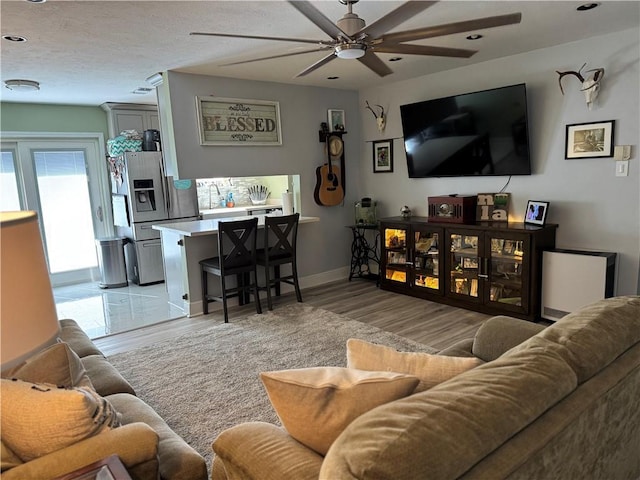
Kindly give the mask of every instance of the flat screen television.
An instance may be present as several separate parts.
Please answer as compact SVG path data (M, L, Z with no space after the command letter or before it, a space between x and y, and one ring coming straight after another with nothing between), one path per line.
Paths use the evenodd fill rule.
M400 107L409 178L460 176L509 175L531 175L528 133L526 90L525 83L504 87L407 104Z

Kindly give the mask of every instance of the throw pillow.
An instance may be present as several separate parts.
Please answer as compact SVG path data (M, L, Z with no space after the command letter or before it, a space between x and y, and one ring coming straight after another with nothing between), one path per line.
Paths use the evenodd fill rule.
M418 383L418 378L408 375L386 372L369 372L338 367L318 367L260 373L261 378L271 402L285 429L296 440L324 456L332 443L348 425L352 421L362 414L382 404L410 395Z
M120 417L107 400L101 397L94 390L84 387L67 389L44 383L34 383L17 380L2 379L0 400L2 413L0 420L3 441L22 461L26 462L76 443L84 439L119 426Z
M357 369L371 371L389 371L413 375L419 378L420 382L415 390L416 393L426 390L484 362L476 357L455 357L416 352L400 352L390 347L374 344L358 339L348 339L347 344L347 367Z
M47 383L65 387L83 387L94 388L80 359L67 343L59 342L35 354L24 363L12 369L2 373L3 378L14 378L35 383Z

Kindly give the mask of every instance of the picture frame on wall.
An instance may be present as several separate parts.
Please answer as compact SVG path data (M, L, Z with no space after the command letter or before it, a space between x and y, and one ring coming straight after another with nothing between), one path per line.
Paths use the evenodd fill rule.
M253 146L276 146L282 144L282 134L280 122L280 115L279 102L258 100L251 100L205 96L197 96L196 100L200 145L207 146L226 146L230 145Z
M614 132L615 120L584 123L568 125L566 127L565 152L565 159L607 158L613 156L614 152Z
M373 144L373 173L388 173L393 172L393 138L388 140L374 141Z
M345 110L336 109L328 109L328 122L330 131L335 132L342 132L346 130Z
M543 226L545 223L548 211L549 206L549 202L529 200L527 206L525 213L524 222L526 224L530 224Z

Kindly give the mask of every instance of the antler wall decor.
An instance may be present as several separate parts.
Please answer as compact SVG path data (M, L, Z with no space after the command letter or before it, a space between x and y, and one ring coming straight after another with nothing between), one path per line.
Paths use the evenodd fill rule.
M379 114L370 106L368 101L366 101L366 108L370 110L373 114L376 119L377 124L379 132L381 133L384 131L386 124L386 120L384 108L380 105L374 105L380 109Z
M588 70L584 73L595 72L585 79L582 74L582 69L586 66L585 62L578 71L566 71L564 72L556 71L559 75L559 85L562 93L564 96L564 92L561 81L563 77L567 75L573 75L577 77L583 85L581 91L584 93L587 105L590 111L598 95L600 88L600 84L605 72L604 68L599 68Z

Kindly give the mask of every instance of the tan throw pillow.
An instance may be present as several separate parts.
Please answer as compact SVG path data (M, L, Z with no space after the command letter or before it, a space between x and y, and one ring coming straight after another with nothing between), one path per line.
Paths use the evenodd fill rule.
M260 375L270 400L284 427L293 438L322 455L326 454L330 446L350 422L362 414L378 406L409 395L413 392L419 380L415 377L402 374L386 372L368 372L338 367L319 367L261 373Z
M358 339L348 339L347 344L347 364L348 368L372 371L388 371L414 375L421 380L415 391L416 393L426 390L480 364L485 363L476 357L454 357L415 352L400 352L390 347L374 344Z
M17 380L1 379L0 405L2 413L0 420L3 441L22 461L26 462L76 443L87 438L120 425L120 417L108 401L89 388L60 388L54 385L42 383L34 383Z
M32 356L24 363L12 369L2 373L2 378L14 378L35 383L47 383L65 387L83 387L94 388L80 359L67 343L61 342L50 346Z

